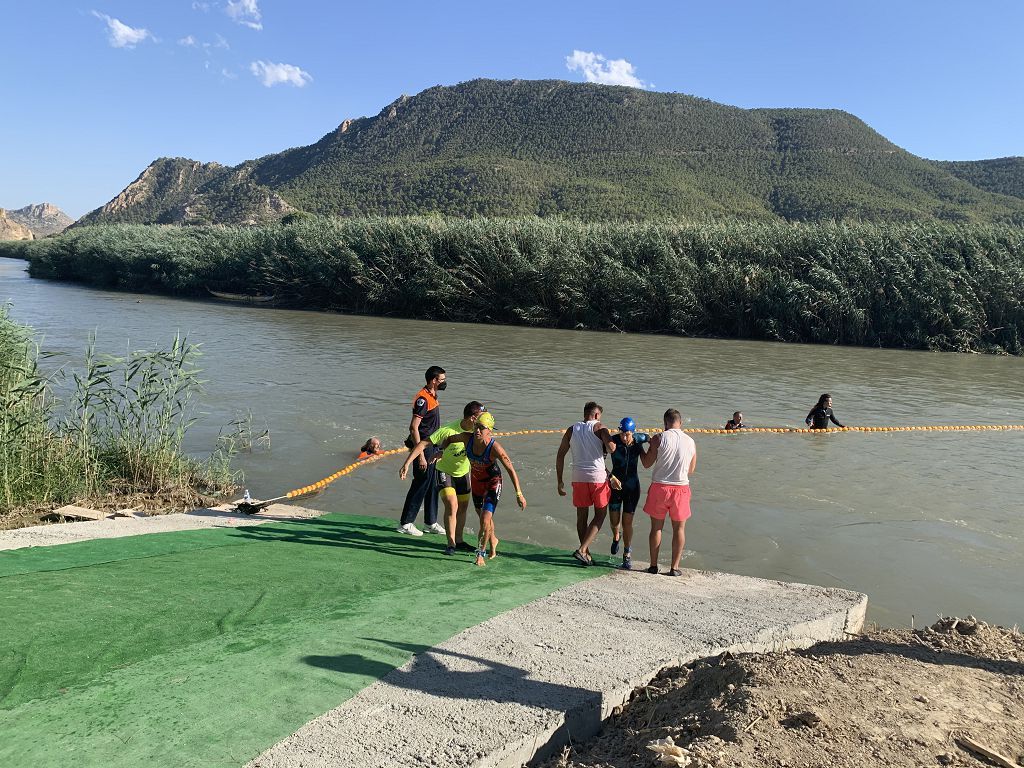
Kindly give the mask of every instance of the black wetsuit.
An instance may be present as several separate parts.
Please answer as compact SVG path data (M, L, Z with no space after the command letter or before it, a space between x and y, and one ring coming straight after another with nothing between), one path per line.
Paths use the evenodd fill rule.
M620 435L613 436L612 440L616 446L615 452L611 454L612 462L612 475L622 482L622 490L612 489L611 495L610 508L617 511L621 508L624 513L634 514L641 496L641 488L638 473L638 461L642 451L641 445L649 440L648 436L643 433L635 433L633 443L627 447L623 442Z
M840 427L845 427L836 419L832 407L827 407L815 406L808 414L805 421L812 429L827 429L830 421Z

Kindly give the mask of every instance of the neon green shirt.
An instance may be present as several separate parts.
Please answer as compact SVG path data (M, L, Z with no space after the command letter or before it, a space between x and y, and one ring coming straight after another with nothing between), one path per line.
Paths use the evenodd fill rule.
M462 477L470 472L470 463L466 455L465 444L461 443L456 443L447 447L436 465L437 470L455 477ZM461 419L441 426L428 437L431 443L439 447L449 436L461 434L467 430L461 428Z

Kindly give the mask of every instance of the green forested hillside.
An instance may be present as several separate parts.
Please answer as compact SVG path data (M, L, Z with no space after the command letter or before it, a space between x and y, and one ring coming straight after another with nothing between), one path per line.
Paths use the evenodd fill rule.
M996 159L973 161L935 161L938 167L980 189L990 192L1024 199L1024 157L1008 157Z
M436 213L458 216L560 215L593 220L707 216L815 221L838 219L1024 222L1024 201L982 190L939 166L900 149L852 115L832 110L736 108L685 95L558 81L478 81L429 89L411 98L402 97L374 117L347 121L315 144L281 152L203 177L169 186L170 198L161 204L153 192L141 206L107 206L86 218L89 223L164 221L155 212L172 209L187 212L178 221L246 222L277 218L293 208L322 215L398 215ZM154 165L146 173L169 175ZM276 204L259 205L276 193ZM182 208L182 195L192 202Z

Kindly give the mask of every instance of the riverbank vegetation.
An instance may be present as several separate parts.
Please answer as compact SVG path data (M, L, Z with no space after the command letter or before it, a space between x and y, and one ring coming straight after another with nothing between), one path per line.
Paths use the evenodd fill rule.
M75 281L95 286L203 297L211 290L274 296L281 306L430 319L802 342L1017 354L1024 354L1024 228L977 224L898 224L703 222L594 223L558 219L332 218L293 216L284 223L259 228L110 225L75 228L56 238L4 245L0 255L28 257L32 276Z
M69 503L106 508L139 505L179 510L202 505L232 489L229 445L222 445L208 460L199 460L184 453L182 440L193 421L193 401L198 391L197 347L178 337L167 351L135 352L123 358L100 357L90 345L81 371L48 376L40 369L41 355L29 330L10 319L6 308L0 308L0 528L32 522L56 506Z

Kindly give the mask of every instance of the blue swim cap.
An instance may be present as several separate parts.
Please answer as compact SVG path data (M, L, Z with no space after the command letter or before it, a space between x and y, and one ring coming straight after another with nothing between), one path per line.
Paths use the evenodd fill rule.
M636 428L635 423L633 419L629 417L625 417L620 421L619 428L620 432L634 432Z

